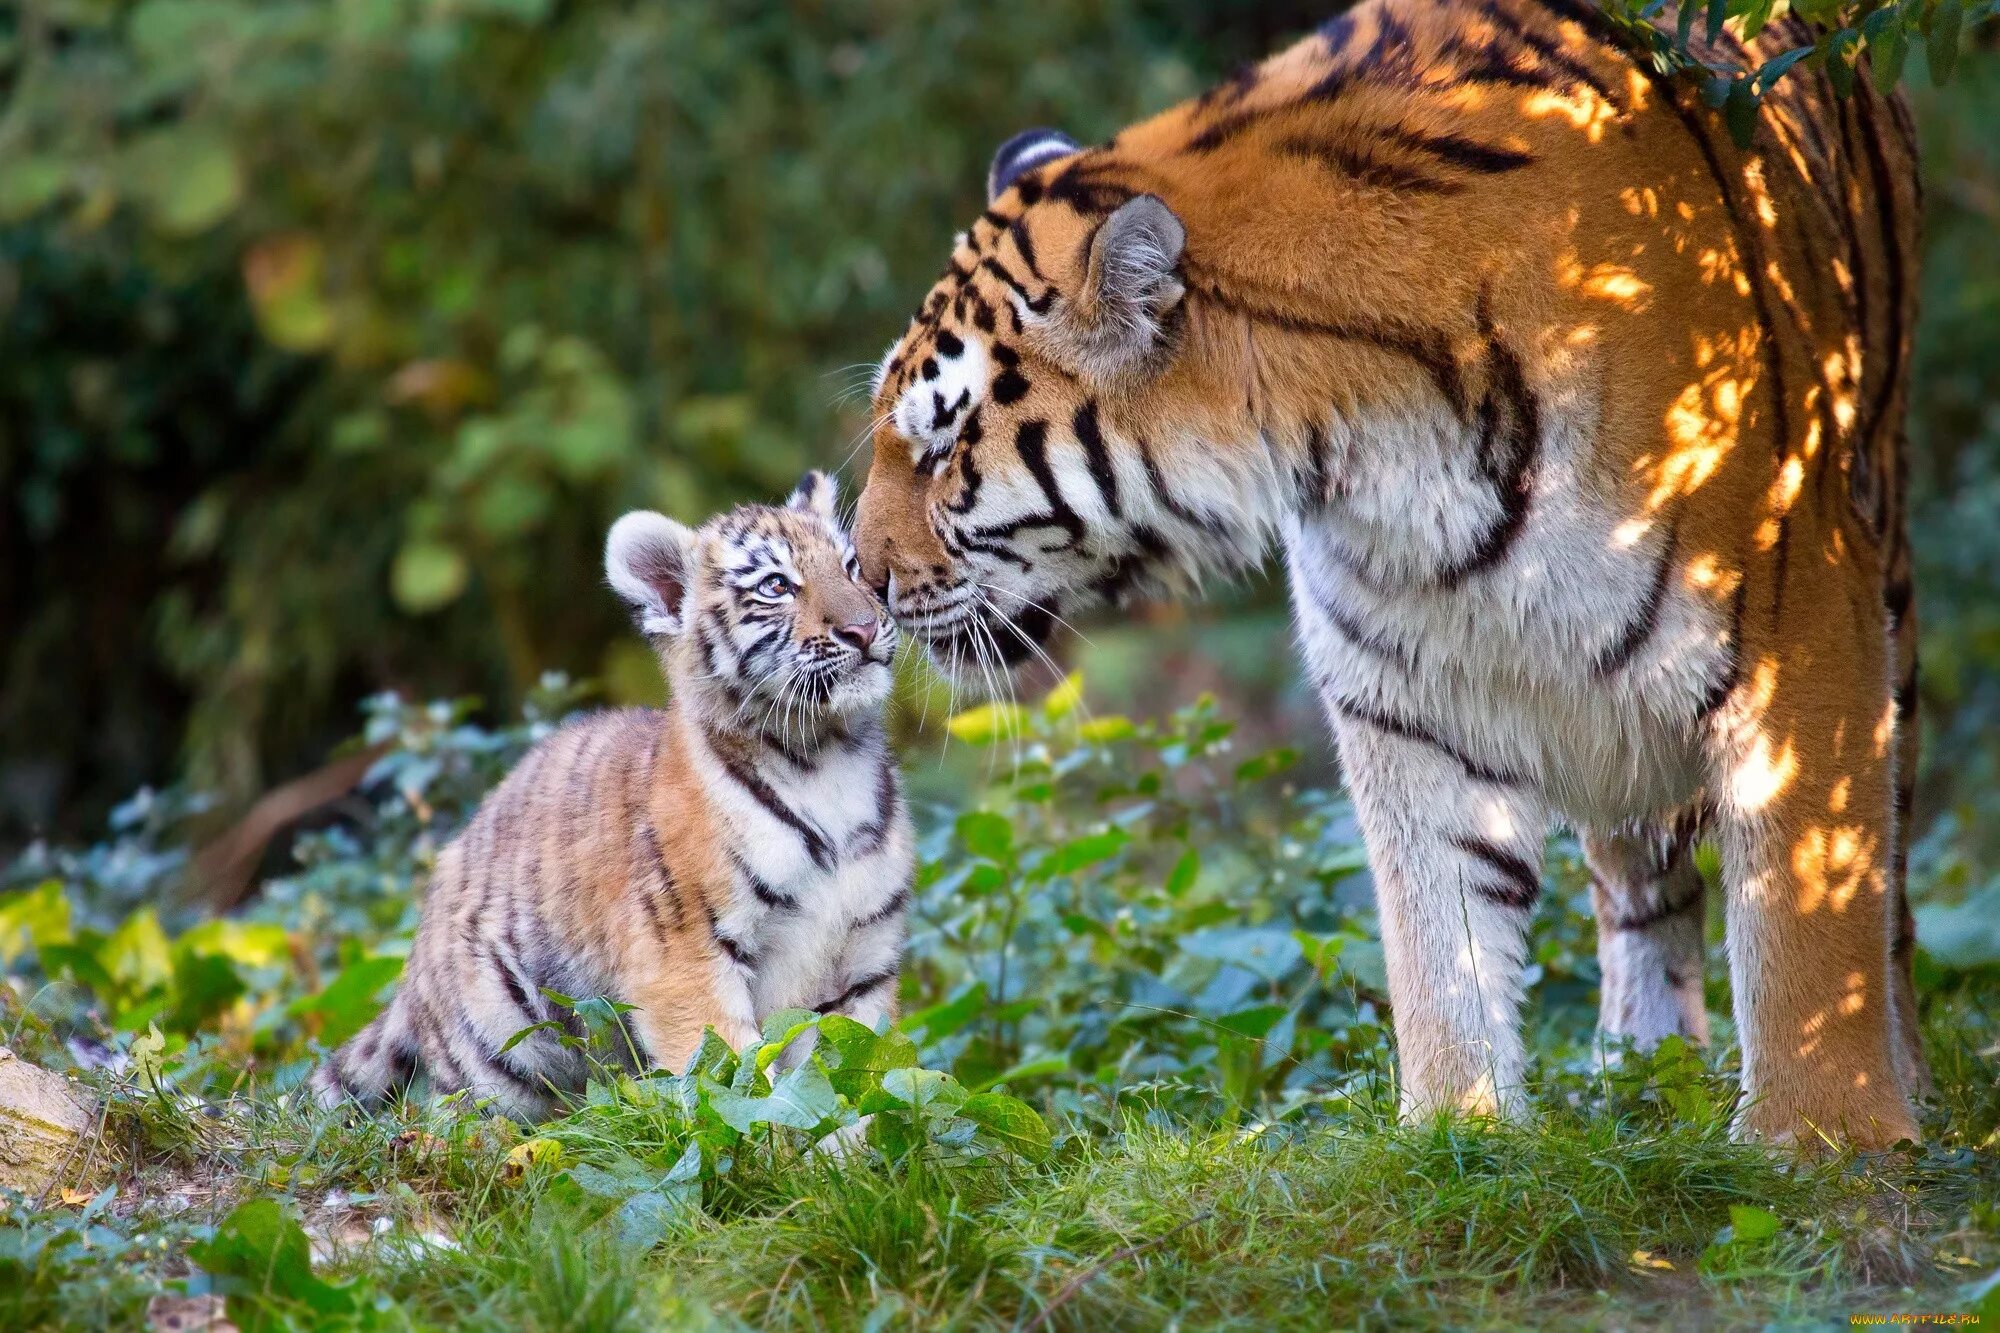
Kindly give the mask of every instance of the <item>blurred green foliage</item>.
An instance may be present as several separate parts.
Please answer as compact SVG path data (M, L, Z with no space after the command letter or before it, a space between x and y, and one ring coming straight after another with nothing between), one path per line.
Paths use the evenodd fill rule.
M1342 6L1245 0L1021 0L1005 9L896 0L626 4L587 0L26 0L0 7L0 618L0 847L43 832L75 838L138 784L184 773L230 808L318 760L347 729L351 700L385 688L515 706L551 666L603 679L615 698L647 698L658 676L598 584L598 541L612 515L640 503L687 514L784 489L804 466L841 460L864 420L848 392L926 286L952 232L974 213L990 147L1021 126L1049 122L1089 140L1179 98ZM1995 61L1970 59L1943 93L1915 79L1931 160L1933 234L1917 415L1931 702L1943 772L1985 764L1980 791L2000 789L1990 738L2000 714L2000 632L1989 580L2000 546L1986 518L2000 469L1991 393L2000 347Z

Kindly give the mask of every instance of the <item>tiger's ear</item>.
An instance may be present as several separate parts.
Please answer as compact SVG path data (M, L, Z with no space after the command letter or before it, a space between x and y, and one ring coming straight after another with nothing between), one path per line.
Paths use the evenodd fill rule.
M1080 286L1061 311L1052 332L1079 369L1100 379L1112 379L1146 360L1159 345L1165 320L1186 294L1178 269L1187 242L1184 224L1158 196L1143 193L1128 200L1103 220L1089 241Z
M1036 127L1013 135L998 148L990 165L987 180L988 203L994 202L1025 173L1049 161L1081 151L1080 145L1058 130Z
M833 478L818 470L812 470L805 474L786 502L786 508L797 511L815 513L838 526L837 510L838 488Z
M693 564L695 532L658 512L641 510L626 514L612 526L606 541L605 570L612 587L632 609L637 626L645 635L674 637L683 630L683 607Z

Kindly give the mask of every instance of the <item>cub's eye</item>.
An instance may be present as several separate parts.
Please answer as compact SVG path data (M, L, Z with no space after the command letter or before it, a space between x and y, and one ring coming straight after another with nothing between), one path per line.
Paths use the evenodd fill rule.
M778 573L772 573L759 582L754 590L759 597L775 600L788 596L796 592L796 585L785 575Z

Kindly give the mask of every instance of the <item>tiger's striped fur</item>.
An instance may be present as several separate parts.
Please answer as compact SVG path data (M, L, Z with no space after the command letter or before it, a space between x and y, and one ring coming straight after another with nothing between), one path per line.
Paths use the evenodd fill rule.
M1723 849L1728 945L1752 1136L1884 1143L1915 1134L1910 1098L1926 1078L1915 1029L1900 837L1913 763L1914 639L1901 455L1919 206L1908 112L1862 78L1842 102L1822 75L1796 71L1769 96L1747 152L1687 90L1635 66L1586 0L1366 0L1294 47L1092 149L1037 131L1002 146L982 213L878 373L873 465L857 523L864 564L902 622L945 656L1025 658L1072 605L1182 592L1283 542L1304 658L1328 711L1375 871L1407 1107L1519 1112L1526 1063L1517 1020L1545 829L1556 818L1579 827L1596 879L1606 1034L1649 1044L1672 1032L1703 1038L1703 888L1689 849L1707 831ZM1779 18L1754 55L1808 40L1796 18Z
M582 1038L578 1018L543 994L609 997L637 1007L624 1018L632 1050L600 1054L681 1069L710 1026L736 1047L756 1040L763 1016L792 1006L841 1013L871 1025L892 1012L914 860L911 829L881 720L896 637L876 597L857 579L854 551L834 515L832 483L813 473L787 508L743 507L692 532L655 513L630 513L613 528L606 551L609 579L660 648L672 695L665 709L608 711L569 724L533 748L438 858L404 977L388 1009L323 1064L313 1083L323 1102L376 1101L425 1072L434 1091L466 1090L513 1117L542 1117L587 1077L585 1054L545 1029L506 1049L510 1036L541 1022Z

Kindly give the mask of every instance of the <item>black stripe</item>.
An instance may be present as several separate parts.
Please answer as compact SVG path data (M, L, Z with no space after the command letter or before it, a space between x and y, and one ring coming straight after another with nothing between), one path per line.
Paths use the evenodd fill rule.
M895 814L897 789L893 765L885 760L878 773L876 796L876 813L872 820L856 828L850 839L848 857L858 858L874 854L881 849Z
M684 928L686 923L685 910L677 881L666 861L654 827L650 822L641 821L638 826L638 835L642 850L658 873L657 896L666 900L671 909L673 926L677 929ZM654 902L655 894L642 885L640 897L644 900L649 914L659 920Z
M1320 336L1372 346L1407 357L1419 365L1462 419L1466 410L1465 389L1449 338L1444 332L1395 320L1320 321L1258 306L1244 299L1228 295L1210 282L1192 281L1189 293L1249 320L1309 336Z
M898 888L883 905L867 915L852 922L849 928L851 932L864 930L884 922L904 911L910 900L910 889L906 886Z
M1538 871L1529 861L1484 837L1460 835L1452 838L1452 843L1462 851L1480 861L1503 878L1498 884L1481 880L1472 887L1483 897L1499 905L1517 909L1531 909L1539 898L1541 889Z
M1315 596L1315 604L1329 623L1345 640L1368 654L1409 674L1416 670L1414 653L1400 644L1393 642L1356 619L1329 594Z
M852 983L836 997L815 1006L815 1011L823 1014L831 1012L883 984L893 981L897 975L895 968L870 975Z
M1073 510L1061 492L1048 460L1046 447L1047 423L1039 420L1029 420L1021 423L1015 437L1015 449L1047 500L1048 513L1039 519L1016 520L1016 524L1023 526L1038 522L1062 528L1067 534L1072 545L1083 541L1085 528L1080 516Z
M1153 454L1150 444L1142 438L1137 445L1150 487L1158 503L1171 515L1182 522L1210 535L1227 539L1229 535L1228 528L1220 519L1194 510L1179 501L1168 488L1164 474Z
M704 911L711 938L734 963L748 972L754 971L758 960L757 953L732 936L722 931L719 918L713 909L704 902Z
M1314 162L1366 185L1407 192L1445 195L1459 193L1464 188L1459 182L1433 177L1413 168L1372 157L1364 146L1342 142L1325 142L1296 137L1279 141L1274 147L1277 153Z
M1351 721L1369 726L1379 731L1429 746L1455 761L1474 779L1496 785L1521 785L1524 780L1520 776L1481 763L1422 724L1329 693L1328 697L1334 710Z
M1897 226L1896 196L1886 151L1881 140L1882 103L1869 78L1858 80L1872 114L1866 115L1864 140L1873 184L1886 280L1889 327L1886 352L1887 364L1867 420L1862 422L1856 436L1867 453L1854 466L1875 466L1874 437L1888 417L1891 401L1902 376L1905 352L1904 305L1906 276L1901 262L1904 252ZM1856 117L1862 119L1862 109L1857 98Z
M1747 575L1739 572L1737 588L1731 599L1730 625L1727 644L1729 655L1726 664L1698 705L1695 717L1696 721L1704 720L1722 706L1739 683L1742 668L1741 633L1748 583Z
M1679 900L1666 900L1654 907L1630 914L1616 915L1598 920L1600 932L1620 933L1645 931L1701 905L1704 901L1705 887L1698 885L1691 893Z
M1537 159L1528 152L1480 142L1452 134L1428 134L1405 128L1398 128L1389 136L1393 141L1415 150L1424 152L1452 165L1482 174L1499 174L1531 165Z
M1089 472L1100 493L1108 513L1113 517L1122 517L1116 476L1099 426L1097 406L1094 400L1087 400L1075 413L1072 425L1074 433L1084 451Z
M781 891L757 874L732 847L727 852L736 873L760 904L772 910L795 910L799 904L796 898Z
M1582 83L1594 91L1616 111L1623 112L1625 108L1624 100L1616 90L1587 67L1562 50L1557 41L1530 29L1516 17L1490 0L1480 7L1494 22L1536 53L1546 64L1568 76L1570 83Z
M1037 314L1046 313L1052 305L1055 293L1053 288L1039 297L1031 295L1025 285L991 255L981 259L980 267L996 276L1019 296L1028 309Z
M1657 629L1665 601L1669 578L1674 564L1677 542L1677 528L1670 528L1654 574L1636 615L1628 622L1617 639L1597 661L1595 668L1598 675L1611 675L1626 666Z
M710 748L731 778L748 793L776 819L794 831L800 839L809 857L822 869L832 869L833 849L824 834L789 807L764 780L711 731L708 735Z
M1440 570L1434 581L1440 589L1453 590L1467 579L1503 562L1524 527L1533 499L1541 445L1539 404L1527 386L1521 364L1510 348L1494 334L1481 297L1481 331L1488 334L1491 381L1480 405L1480 465L1493 484L1502 513L1466 556Z

